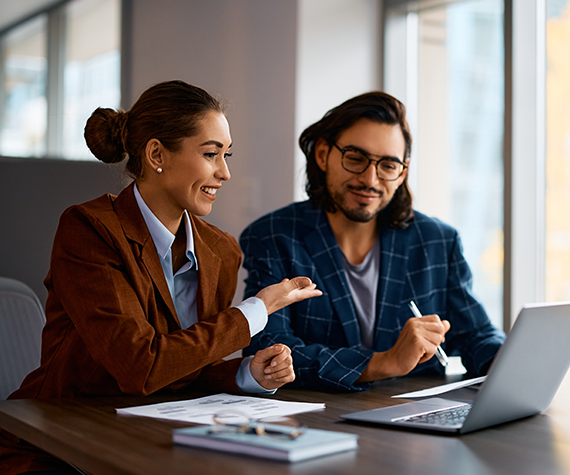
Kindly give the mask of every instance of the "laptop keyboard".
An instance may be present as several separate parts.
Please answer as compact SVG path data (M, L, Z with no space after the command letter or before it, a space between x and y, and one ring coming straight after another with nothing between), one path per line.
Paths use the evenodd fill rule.
M411 423L431 424L432 425L454 427L458 427L462 426L471 408L471 404L465 404L465 405L413 416L399 419L398 420Z

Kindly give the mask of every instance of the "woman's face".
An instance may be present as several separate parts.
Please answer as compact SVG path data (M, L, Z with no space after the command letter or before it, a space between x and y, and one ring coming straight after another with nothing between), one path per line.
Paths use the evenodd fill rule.
M169 216L181 216L184 209L195 216L204 216L210 213L218 191L223 182L230 179L230 174L226 161L230 155L229 150L232 144L228 122L224 114L214 111L209 111L200 122L198 135L182 139L180 150L173 152L162 149L164 161L161 167L163 171L159 175L154 172L161 190L161 202Z

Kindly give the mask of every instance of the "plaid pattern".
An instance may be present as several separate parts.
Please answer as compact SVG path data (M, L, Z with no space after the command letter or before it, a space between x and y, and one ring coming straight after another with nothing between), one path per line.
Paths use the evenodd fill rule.
M244 253L244 267L249 272L246 282L245 298L255 295L262 288L294 276L308 276L316 283L323 296L302 301L272 314L264 331L254 337L250 346L243 351L246 355L276 343L283 343L291 347L297 378L293 385L299 387L342 390L365 390L370 384L355 384L374 352L361 348L359 325L337 244L325 214L322 210L312 208L309 202L293 204L262 217L247 228L240 237L240 244ZM380 277L378 285L374 342L374 351L386 351L394 345L406 321L413 317L407 305L412 298L423 314L436 314L452 323L443 346L448 355L459 354L468 371L476 375L484 373L504 339L504 334L493 326L483 308L472 294L472 275L464 258L458 233L452 227L415 211L415 219L407 228L398 230L385 228L380 229L381 249ZM444 373L436 358L427 362L417 366L411 374L425 374Z

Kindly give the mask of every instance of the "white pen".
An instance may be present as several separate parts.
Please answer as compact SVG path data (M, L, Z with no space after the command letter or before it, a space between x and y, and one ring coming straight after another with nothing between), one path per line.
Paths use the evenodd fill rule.
M449 364L449 360L446 354L442 348L438 345L436 353L436 356L440 363L445 367ZM408 305L415 317L420 318L423 316L416 305L412 299Z

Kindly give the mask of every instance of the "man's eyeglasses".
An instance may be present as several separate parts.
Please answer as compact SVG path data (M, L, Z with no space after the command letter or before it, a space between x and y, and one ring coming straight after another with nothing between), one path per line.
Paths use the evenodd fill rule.
M238 411L226 411L224 412L215 414L213 418L214 423L210 427L210 433L215 434L234 434L238 433L247 434L251 434L283 440L290 440L295 439L305 433L306 427L295 420L287 417L277 418L261 421L251 419L245 414Z
M402 175L407 165L396 158L392 157L381 157L377 159L372 158L374 155L361 151L340 148L336 143L332 144L342 153L342 165L345 170L355 174L360 174L367 170L371 163L375 165L378 178L387 181L395 181Z

